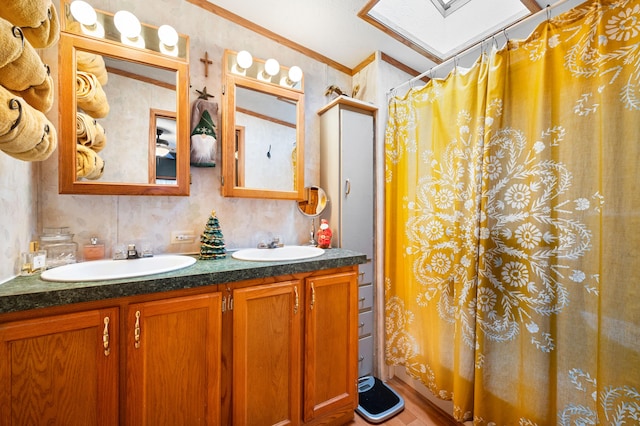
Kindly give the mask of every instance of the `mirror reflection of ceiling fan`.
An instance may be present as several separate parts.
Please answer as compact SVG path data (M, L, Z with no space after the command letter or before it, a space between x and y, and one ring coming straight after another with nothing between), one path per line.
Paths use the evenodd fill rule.
M172 154L175 158L175 148L172 150L169 143L170 142L165 139L160 138L167 130L160 128L156 128L156 157L166 157Z

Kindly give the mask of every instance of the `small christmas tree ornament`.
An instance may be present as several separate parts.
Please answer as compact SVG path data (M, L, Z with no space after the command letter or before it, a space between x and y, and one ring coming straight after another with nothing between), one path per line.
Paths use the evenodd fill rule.
M221 259L226 257L226 250L223 236L215 210L213 210L208 220L203 233L201 236L201 240L200 259L206 260L213 259Z
M317 239L319 248L331 248L332 232L326 219L322 219L321 224L317 232Z

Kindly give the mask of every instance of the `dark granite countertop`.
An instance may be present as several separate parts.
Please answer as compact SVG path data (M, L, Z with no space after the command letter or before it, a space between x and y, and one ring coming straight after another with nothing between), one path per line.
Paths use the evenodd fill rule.
M366 263L366 255L345 249L328 249L320 256L304 260L281 262L260 262L236 260L229 255L225 259L213 260L198 260L191 266L176 271L133 278L103 281L69 283L45 281L38 275L26 277L17 277L0 285L0 313L4 313L106 299L154 293L261 278L349 266Z

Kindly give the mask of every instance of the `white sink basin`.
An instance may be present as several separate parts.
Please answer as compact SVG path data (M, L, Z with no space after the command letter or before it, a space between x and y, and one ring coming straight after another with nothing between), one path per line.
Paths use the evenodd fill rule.
M196 259L192 257L180 255L160 255L152 257L124 260L101 260L70 264L47 270L41 274L41 279L49 281L75 282L90 281L97 281L135 277L172 271L187 267L195 263Z
M232 257L236 259L250 261L286 261L306 259L322 255L324 251L323 249L311 246L292 246L285 246L272 249L256 249L258 248L243 249L232 253Z

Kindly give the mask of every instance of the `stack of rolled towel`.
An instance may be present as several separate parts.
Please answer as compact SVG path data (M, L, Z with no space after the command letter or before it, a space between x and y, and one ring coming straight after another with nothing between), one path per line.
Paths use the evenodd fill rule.
M87 114L81 112L77 112L76 129L77 140L76 149L76 177L93 180L98 179L102 176L104 169L104 161L98 154L104 147L106 143L106 136L103 127L92 117Z
M0 150L13 157L25 161L43 161L57 148L57 134L55 128L45 115L53 106L54 84L47 65L42 62L34 48L48 48L58 41L60 32L57 12L51 0L1 0L0 5Z
M104 129L95 119L107 117L109 110L109 105L102 86L107 85L108 75L102 56L88 52L76 51L76 100L78 108L82 110L77 112L76 129L77 142L76 149L76 177L93 180L98 179L102 176L104 169L104 160L97 154L105 147L106 137Z

